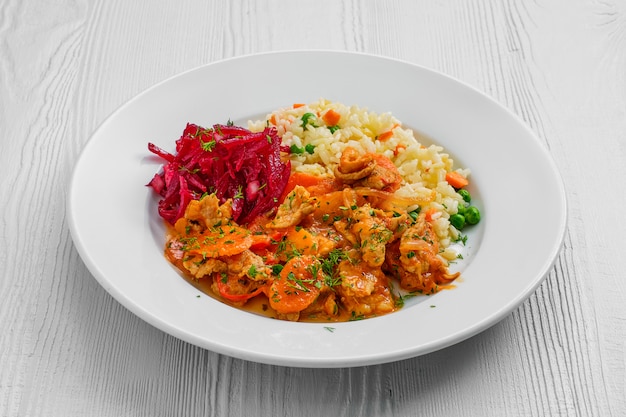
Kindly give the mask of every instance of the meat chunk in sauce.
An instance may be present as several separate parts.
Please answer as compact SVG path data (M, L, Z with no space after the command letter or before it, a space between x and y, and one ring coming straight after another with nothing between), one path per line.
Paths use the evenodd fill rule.
M184 217L180 219L184 223L191 221L196 221L201 223L204 228L209 228L214 226L217 224L225 224L232 220L232 200L227 200L224 204L220 204L219 200L215 194L211 194L206 196L199 200L194 200L190 201L186 209Z
M336 289L342 303L348 311L351 311L354 318L385 314L394 311L395 307L395 302L390 290L387 276L378 268L370 267L362 263L355 262L351 260L342 260L338 266L339 274L342 278L341 283Z
M249 250L245 250L239 254L223 258L226 262L228 266L227 271L228 274L240 278L244 276L254 281L265 281L271 276L271 270L264 262L262 257Z
M403 234L400 241L388 248L384 268L399 280L401 286L404 290L431 293L437 291L439 285L448 284L458 277L459 273L450 274L445 261L438 255L439 249L439 243L432 226L426 219L425 214L420 214L415 224L408 228Z
M391 160L383 155L372 153L368 153L361 155L354 147L347 147L342 153L339 164L334 170L335 177L347 184L357 187L366 187L389 192L394 192L401 186L402 179L396 167Z
M380 267L383 263L385 259L385 249L387 244L394 236L392 231L387 228L384 220L376 215L377 211L367 204L352 211L350 231L357 236L361 252L362 259L371 267Z
M279 206L275 218L267 226L271 228L286 228L297 225L308 215L314 211L315 207L309 192L303 187L297 184L292 191L287 195L284 202Z

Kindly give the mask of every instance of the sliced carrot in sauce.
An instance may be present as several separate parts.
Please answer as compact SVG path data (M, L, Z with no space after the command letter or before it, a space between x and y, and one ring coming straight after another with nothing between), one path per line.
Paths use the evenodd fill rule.
M214 227L206 230L202 233L198 235L186 238L187 248L187 252L191 254L197 254L206 257L216 258L222 256L232 256L240 253L251 247L253 240L248 230L239 226L231 225L224 225L226 226Z
M271 307L279 313L286 314L297 313L305 309L313 303L320 294L321 278L319 261L313 256L307 255L299 257L293 258L286 263L281 272L279 277L273 281L269 290L268 296Z

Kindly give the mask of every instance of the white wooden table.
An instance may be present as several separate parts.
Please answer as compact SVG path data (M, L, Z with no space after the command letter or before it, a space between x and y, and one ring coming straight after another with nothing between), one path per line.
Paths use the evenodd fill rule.
M617 0L469 1L394 0L390 1L202 0L180 1L72 0L42 1L0 0L0 416L190 416L195 415L340 416L626 416L626 191L626 2ZM222 356L175 339L132 315L99 286L77 254L69 234L65 208L69 177L80 151L96 127L117 107L154 83L196 66L243 54L290 49L326 49L368 52L428 66L476 86L519 115L547 145L563 176L568 198L569 220L563 249L545 282L519 309L491 329L456 345L427 355L390 364L348 369L299 369L258 364Z

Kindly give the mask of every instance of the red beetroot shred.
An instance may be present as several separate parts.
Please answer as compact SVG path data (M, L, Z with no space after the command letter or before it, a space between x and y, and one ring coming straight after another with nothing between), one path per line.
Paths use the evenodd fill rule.
M154 189L162 198L158 204L158 213L172 225L184 214L187 206L191 200L200 199L203 195L215 193L222 204L231 197L233 218L239 224L246 224L276 207L288 181L291 168L290 161L284 162L280 159L281 139L274 128L267 128L262 132L254 133L244 128L219 124L207 129L188 123L182 135L176 142L176 154L171 154L149 142L148 149L166 161L161 172L156 174L148 185Z

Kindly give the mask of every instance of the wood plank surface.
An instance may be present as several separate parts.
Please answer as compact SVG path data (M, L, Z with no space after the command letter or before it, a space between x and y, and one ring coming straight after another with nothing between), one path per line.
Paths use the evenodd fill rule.
M626 2L617 0L531 1L327 0L300 2L289 0L126 1L80 0L30 1L0 0L0 363L0 416L254 416L626 416L626 246L625 195L620 182L626 175ZM384 365L334 369L304 369L264 365L226 357L188 344L157 330L131 314L100 287L80 259L70 237L65 209L70 174L82 148L98 125L120 105L148 87L178 73L214 61L249 53L297 49L327 49L365 52L397 58L442 71L485 92L520 116L547 146L562 175L568 198L568 225L563 249L545 282L519 309L494 327L464 342L428 355ZM541 202L517 201L532 210L541 210Z

